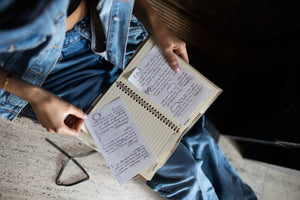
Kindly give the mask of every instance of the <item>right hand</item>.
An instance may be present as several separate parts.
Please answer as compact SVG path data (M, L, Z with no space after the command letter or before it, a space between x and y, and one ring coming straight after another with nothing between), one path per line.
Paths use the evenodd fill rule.
M18 96L22 99L29 102L34 110L37 117L42 126L46 128L50 132L55 132L60 134L64 134L72 136L78 136L80 130L84 120L87 116L82 110L74 106L60 98L54 94L41 88L24 81L20 79L15 76L11 76L5 90L14 94ZM7 80L8 72L0 67L0 83L4 84L3 83Z
M71 136L78 136L80 130L84 120L87 116L82 110L65 101L54 94L40 88L35 94L33 99L29 101L36 115L38 120L42 126L46 128L48 132L54 132Z

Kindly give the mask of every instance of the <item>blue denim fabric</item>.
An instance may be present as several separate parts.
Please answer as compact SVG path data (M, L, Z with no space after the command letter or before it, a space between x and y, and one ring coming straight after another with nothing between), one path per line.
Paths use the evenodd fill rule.
M205 127L205 117L203 116L182 139L176 150L163 167L159 169L151 181L147 181L147 185L168 199L189 200L201 200L203 199L214 200L218 199L223 200L256 200L257 198L255 194L250 187L242 182L235 169L231 165L223 153Z
M16 29L2 30L0 32L0 67L18 76L25 81L40 86L43 82L55 64L60 54L65 34L65 21L66 17L65 12L68 5L68 1L55 0L50 3L45 11L31 23L27 24ZM13 120L24 106L27 103L15 95L7 92L0 89L0 116Z
M98 3L97 7L102 25L102 28L105 34L106 40L106 50L104 56L106 60L115 65L123 69L125 66L125 55L127 42L127 38L128 30L130 26L130 22L132 15L134 0L126 0L128 1L120 0L102 0Z
M0 66L10 72L16 74L24 80L36 85L41 86L56 63L60 55L65 35L65 28L66 12L68 5L68 0L55 0L50 3L48 8L35 20L25 26L16 29L8 30L0 30ZM97 8L100 20L102 24L106 39L106 51L102 54L107 61L122 69L124 68L126 61L126 48L128 37L128 30L130 25L130 21L132 16L133 0L126 1L120 0L102 0L97 3ZM0 89L0 117L4 117L13 120L27 103L15 95L4 91ZM1 2L0 6L1 10L6 5Z
M230 164L204 126L205 117L202 117L188 133L184 136L175 152L163 167L159 169L153 179L146 184L163 196L169 199L189 199L193 200L202 199L256 199L255 195L251 189L242 182L234 168ZM118 67L114 66L108 62L100 55L95 54L90 48L90 32L89 20L85 18L66 34L65 40L59 61L47 79L42 87L54 93L75 105L84 109L87 109L94 99L104 90L117 78L121 71ZM140 43L144 40L147 35L140 22L133 17L129 31L126 57L128 61Z
M163 167L159 169L157 173L152 180L147 183L151 188L163 196L169 199L189 199L193 200L202 199L256 199L255 195L251 189L242 182L234 168L230 164L204 126L205 117L202 117L189 132L185 135L174 153ZM60 60L42 87L53 92L75 105L84 109L88 108L91 102L107 87L116 79L120 72L119 68L107 62L103 57L92 52L90 48L90 40L88 20L86 19L81 22L72 30L67 33ZM127 60L131 57L140 42L144 40L147 34L145 32L142 25L133 17L129 31L128 44L126 56Z
M90 21L87 16L80 22L76 24L74 28L67 32L65 38L60 58L42 86L42 88L50 91L76 106L86 111L94 100L100 94L111 85L113 81L117 78L122 71L119 67L113 65L107 61L104 57L99 54L94 53L91 49ZM125 63L127 63L140 43L147 37L147 33L141 23L134 17L131 18L128 34L127 52L125 54ZM30 117L35 118L35 115L29 104L22 112L22 114Z
M95 98L115 80L120 73L120 68L122 68L130 58L139 44L144 40L147 34L139 22L133 17L131 21L127 37L123 41L115 40L116 44L110 44L106 46L111 53L101 55L95 53L91 50L90 33L90 29L87 18L77 24L75 28L65 34L64 43L60 44L59 54L45 54L42 63L32 61L32 65L38 68L42 68L49 63L51 70L51 74L43 74L40 79L47 78L42 87L54 93L73 104L86 110ZM174 153L163 167L159 169L157 173L152 180L147 183L151 188L163 196L169 199L189 199L193 200L202 199L256 199L255 195L251 189L241 181L236 172L227 160L222 152L204 127L204 117L196 124L182 140ZM40 41L32 51L24 50L28 47L24 44L20 45L20 49L15 51L16 55L8 53L1 54L0 59L2 66L11 71L19 73L22 77L27 68L20 71L20 64L17 69L12 68L17 61L23 63L22 58L24 59L33 55L39 57L41 50L49 51L46 47L50 44L54 45L48 37L42 37ZM107 6L111 6L115 9L112 16L107 13L100 16L104 23L104 30L108 31L107 27L115 24L115 29L112 30L110 38L118 37L118 32L129 25L122 22L123 26L117 24L123 15L117 16L117 8L124 3L120 4L122 0L118 1L112 1L100 0ZM11 119L17 114L6 111L11 107L3 107L9 102L9 98L4 95L3 91L0 91L1 98L0 103L0 115ZM6 51L15 49L10 49L2 48L1 32L0 34L0 51L4 49ZM13 102L11 106L22 105L18 102ZM49 38L55 38L60 41L62 38L52 36ZM125 51L125 43L127 45L126 54ZM19 59L10 59L12 56ZM33 78L40 77L34 74ZM59 58L57 62L54 57ZM12 110L19 111L13 107ZM101 5L99 4L99 8L101 11ZM122 51L117 50L122 47ZM110 24L108 23L111 18Z

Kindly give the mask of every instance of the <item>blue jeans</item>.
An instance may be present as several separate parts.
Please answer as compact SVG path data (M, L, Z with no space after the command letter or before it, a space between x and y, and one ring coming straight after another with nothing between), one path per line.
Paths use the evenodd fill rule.
M102 56L94 53L90 48L90 27L88 18L87 17L77 24L75 28L67 32L60 58L55 67L49 75L42 87L43 88L52 92L63 98L65 100L86 111L96 97L111 85L121 72L119 68L106 61ZM130 30L129 30L127 50L125 57L126 63L135 51L134 51L146 36L144 29L140 26L140 22L132 21Z
M177 149L164 166L160 168L152 180L147 182L147 185L168 199L189 199L193 200L202 199L257 199L252 190L246 185L242 181L237 174L204 126L205 117L202 117L188 133L184 136ZM79 108L86 110L97 96L107 88L118 76L121 73L119 69L106 61L103 57L92 52L89 47L90 43L88 26L84 26L87 32L83 34L74 29L68 32L67 31L64 47L61 53L61 57L56 66L50 74L42 87L56 94ZM129 35L126 58L129 59L138 45L143 39L140 34L145 34L140 32L136 29L132 35ZM84 19L81 23L87 23Z
M151 181L147 181L147 185L168 199L178 199L198 200L206 199L213 200L217 199L226 200L255 200L257 197L249 186L243 183L236 171L232 166L205 127L205 117L203 116L182 139L173 155L169 159L163 167L159 169Z

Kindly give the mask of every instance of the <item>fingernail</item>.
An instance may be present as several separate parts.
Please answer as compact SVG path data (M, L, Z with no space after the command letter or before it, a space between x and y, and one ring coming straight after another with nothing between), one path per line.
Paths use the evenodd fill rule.
M84 113L83 116L84 119L87 119L88 117L88 115Z
M175 69L175 72L179 72L180 70L179 66L177 65Z

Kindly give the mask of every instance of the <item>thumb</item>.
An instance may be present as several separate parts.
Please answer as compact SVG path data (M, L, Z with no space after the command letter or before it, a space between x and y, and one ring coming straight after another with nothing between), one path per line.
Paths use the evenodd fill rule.
M77 137L79 133L80 132L75 129L73 129L69 127L66 125L65 125L60 129L59 133L62 134L63 134L71 136Z
M83 109L80 109L74 106L73 105L70 111L70 115L71 114L78 118L85 119L89 116L81 110Z

